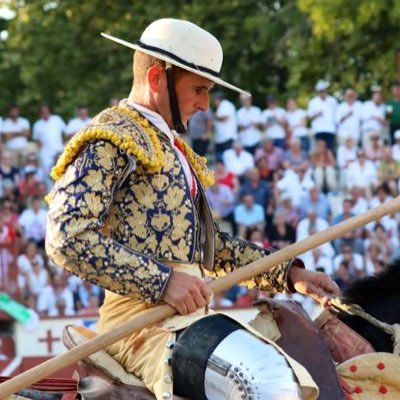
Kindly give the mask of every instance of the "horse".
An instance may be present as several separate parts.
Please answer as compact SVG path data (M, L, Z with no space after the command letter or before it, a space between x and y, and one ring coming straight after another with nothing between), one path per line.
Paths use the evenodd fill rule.
M298 303L268 299L257 303L259 314L253 321L253 327L262 332L264 323L270 324L272 314L278 327L282 332L282 337L277 343L296 359L300 359L307 369L313 371L313 375L321 373L318 378L323 380L320 387L324 387L324 399L343 399L335 382L334 371L329 361L329 351L319 336L318 330ZM392 324L400 322L400 260L396 260L377 275L359 279L342 291L342 302L358 304L367 312L381 321ZM121 399L154 400L155 398L144 386L142 382L133 376L127 377L126 372L121 371L116 378L116 372L120 366L112 359L108 359L106 354L103 350L98 362L81 363L83 374L80 379L78 389L85 399ZM340 313L339 319L369 342L376 351L392 353L393 349L393 344L390 336L361 318ZM72 338L67 329L64 333L64 343L70 348L92 337L86 337ZM72 335L85 334L80 327L77 332L71 329ZM321 353L325 353L324 365L321 369ZM48 399L58 399L61 397L48 395ZM105 364L112 363L106 371ZM39 393L39 397L32 396L28 398L41 398ZM332 373L326 374L330 368ZM315 349L325 349L320 352Z
M343 290L342 297L343 302L359 305L369 314L381 321L390 324L400 323L400 258L390 264L382 271L373 276L362 278L355 281ZM367 340L376 351L393 353L393 342L391 336L360 317L339 313L339 319Z

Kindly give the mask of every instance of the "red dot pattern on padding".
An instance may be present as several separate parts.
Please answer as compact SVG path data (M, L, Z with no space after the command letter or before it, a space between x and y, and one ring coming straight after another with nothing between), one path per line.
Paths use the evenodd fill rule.
M382 394L386 394L388 390L385 386L381 385L379 389L379 392Z
M354 391L356 392L354 393L360 394L358 393L362 393L363 390L362 389L360 386L356 386L358 387L355 387Z
M377 368L381 370L383 370L385 367L384 363L381 362L377 364Z
M349 368L350 371L352 372L356 372L357 370L357 366L355 365L351 365Z

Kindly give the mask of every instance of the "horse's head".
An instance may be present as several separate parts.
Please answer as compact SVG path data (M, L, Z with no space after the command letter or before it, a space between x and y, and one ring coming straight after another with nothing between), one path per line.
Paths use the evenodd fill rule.
M366 311L382 322L386 322L390 324L400 323L400 258L391 264L383 271L376 275L360 279L356 281L343 291L342 297L344 302L349 303L358 304ZM339 317L352 328L367 339L374 347L378 351L392 351L392 339L382 331L363 320L357 317L351 317L344 314Z

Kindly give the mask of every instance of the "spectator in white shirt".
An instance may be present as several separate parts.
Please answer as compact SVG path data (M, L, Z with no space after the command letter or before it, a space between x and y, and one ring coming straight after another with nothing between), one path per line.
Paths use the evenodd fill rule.
M372 99L368 101L364 102L362 109L362 125L361 129L362 133L362 143L364 148L369 144L370 140L370 136L372 132L377 133L380 137L382 136L386 121L385 122L386 112L386 107L383 100L383 96L380 87L374 87L373 90Z
M47 217L47 211L41 208L41 199L38 197L34 197L32 201L32 206L28 208L23 211L19 218L19 223L22 227L24 238L34 240L40 248L44 248L44 242L46 233Z
M254 160L252 154L244 150L243 146L240 142L236 141L231 149L225 150L223 154L223 160L225 167L228 172L232 172L236 176L240 178L246 173L246 171L255 167Z
M51 169L55 163L57 155L62 152L64 147L63 140L63 134L66 128L66 125L60 116L51 114L50 109L48 105L42 105L40 109L40 119L36 121L33 127L33 138L38 144L40 148L39 152L41 164L45 174L46 183L50 186L51 182L49 176Z
M348 88L345 93L344 97L344 101L340 103L337 109L336 114L337 133L338 143L343 143L350 135L353 139L355 144L359 144L361 136L360 130L361 126L361 119L362 103L357 100L357 94L354 89Z
M351 198L353 203L352 212L354 215L358 215L363 213L367 211L368 209L368 201L366 200L365 191L362 187L355 185L351 190Z
M28 120L25 118L19 116L19 108L16 104L12 104L9 108L9 117L4 120L0 131L2 140L5 144L5 147L14 155L16 164L20 166L23 164L23 157L28 151L32 150L29 146L28 140L30 133L30 126Z
M234 104L226 99L224 92L216 92L212 98L214 103L217 108L213 119L215 138L214 136L216 156L217 160L221 160L224 151L231 148L233 141L237 139L237 125L236 110Z
M44 261L42 256L38 252L36 243L30 239L24 248L24 252L17 257L17 262L18 270L20 274L24 274L32 270L32 263L37 262L42 268L44 265Z
M364 189L367 199L371 198L372 192L377 184L377 171L376 167L373 162L366 159L366 155L364 151L360 149L357 153L358 160L351 163L348 169L347 178L347 188L351 190L354 186L358 186Z
M316 271L317 269L331 276L333 275L334 271L332 259L323 255L320 248L318 247L300 256L301 261L302 260L309 270Z
M358 253L354 253L351 245L347 244L343 244L341 250L341 251L338 255L334 257L333 262L335 271L338 271L339 267L342 262L347 262L351 276L356 277L362 277L364 274L364 263L363 256Z
M49 278L47 270L38 262L35 259L32 263L32 270L27 272L24 274L25 284L25 288L26 292L30 293L36 296L40 295L40 294L48 284Z
M307 215L304 219L300 220L296 230L296 240L299 241L317 232L327 229L329 226L328 222L324 219L318 218L316 212L311 207L308 211ZM333 257L335 253L334 249L330 242L328 242L320 247L322 254L327 257Z
M295 138L300 140L301 144L302 150L308 152L310 148L309 133L307 127L307 114L305 110L298 107L295 98L290 98L287 102L287 109L285 117L287 124L287 128L290 138L290 139Z
M395 143L392 148L392 156L395 161L400 161L400 130L396 130L394 133L394 137Z
M37 310L41 316L70 316L75 314L74 309L74 304L72 291L68 288L66 278L63 276L54 276L49 285L46 286L38 296L37 306Z
M252 105L252 97L245 94L240 94L240 101L242 106L237 112L237 117L239 132L239 140L243 145L245 150L249 152L254 155L256 148L260 146L261 138L260 124L261 122L261 108Z
M285 126L286 128L285 110L278 105L278 101L275 95L268 95L267 100L267 109L264 110L261 115L261 120L263 127L265 131L266 138L271 139L276 147L284 149L286 148L285 143L286 135Z
M348 136L344 141L344 144L339 144L337 151L337 166L339 170L339 182L340 188L345 188L346 184L346 176L349 165L353 162L357 160L357 153L358 149L354 142L352 136Z
M311 122L311 129L316 140L321 139L325 141L329 149L333 151L334 150L336 129L335 122L335 117L337 106L337 102L335 98L327 94L327 90L329 86L328 82L321 80L316 83L315 90L318 94L309 101L307 114Z
M66 141L70 140L72 136L73 136L91 120L88 109L86 106L79 106L77 110L77 116L69 121L69 122L65 130L65 139Z

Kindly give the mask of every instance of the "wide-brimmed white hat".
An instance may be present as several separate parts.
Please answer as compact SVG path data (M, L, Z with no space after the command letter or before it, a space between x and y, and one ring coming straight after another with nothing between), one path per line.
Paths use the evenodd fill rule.
M206 78L218 84L241 93L249 94L249 93L237 87L226 82L220 78L220 71L223 59L223 53L222 48L218 40L208 32L196 25L188 21L166 18L157 20L150 24L144 31L139 40L134 44L104 33L101 35L107 38L125 46L152 56Z

